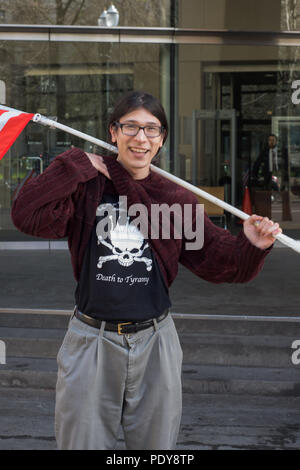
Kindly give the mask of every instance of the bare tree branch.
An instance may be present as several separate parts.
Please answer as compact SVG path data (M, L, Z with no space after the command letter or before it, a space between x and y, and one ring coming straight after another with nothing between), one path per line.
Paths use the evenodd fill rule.
M77 22L78 18L85 3L85 0L82 0L81 4L74 17L71 23L73 25Z

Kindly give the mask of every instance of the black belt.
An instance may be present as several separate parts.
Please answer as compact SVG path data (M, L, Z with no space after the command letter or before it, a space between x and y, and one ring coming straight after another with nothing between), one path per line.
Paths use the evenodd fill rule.
M105 322L105 330L117 332L119 335L133 333L143 330L152 326L154 326L154 321L155 320L151 319L146 321L140 322L129 322L115 323ZM74 314L76 318L92 327L100 329L101 327L102 321L89 316L79 311L75 307ZM163 320L168 316L169 310L167 309L163 314L155 319L157 323L161 322Z

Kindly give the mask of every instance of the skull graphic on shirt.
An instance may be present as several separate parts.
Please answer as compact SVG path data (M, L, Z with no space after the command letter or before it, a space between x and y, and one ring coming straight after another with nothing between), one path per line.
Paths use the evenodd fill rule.
M152 259L143 256L145 250L150 246L145 240L138 228L131 222L127 215L125 224L120 224L120 216L114 226L113 221L113 217L109 215L111 229L108 235L104 238L101 228L103 226L98 223L96 228L97 240L98 245L101 244L111 250L111 254L104 256L100 256L98 260L97 266L100 270L104 263L116 260L122 267L129 267L135 262L140 262L145 263L147 271L151 271L152 267ZM105 204L102 208L108 209L116 211L116 206L113 204Z

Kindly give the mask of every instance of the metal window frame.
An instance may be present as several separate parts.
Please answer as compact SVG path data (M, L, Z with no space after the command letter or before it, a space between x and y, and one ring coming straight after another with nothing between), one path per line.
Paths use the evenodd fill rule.
M179 44L233 45L287 46L300 46L300 31L243 31L221 30L197 29L171 28L137 27L118 27L110 28L94 26L45 25L30 25L0 24L0 40L13 41L43 41L58 42L62 41L93 42L140 43Z

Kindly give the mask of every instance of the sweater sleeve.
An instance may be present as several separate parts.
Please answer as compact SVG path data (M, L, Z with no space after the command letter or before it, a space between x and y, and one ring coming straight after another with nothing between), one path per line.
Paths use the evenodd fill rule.
M212 223L206 214L204 214L204 242L203 247L199 250L190 250L186 249L186 240L183 240L181 255L179 261L196 275L210 282L219 283L225 282L230 283L244 283L249 281L257 275L263 267L264 261L271 248L266 250L262 250L252 245L242 230L237 236L233 236L230 232L217 226Z
M67 151L57 157L42 174L31 180L23 186L13 204L11 213L12 221L19 230L25 233L39 237L56 239L65 237L68 233L68 224L74 213L74 198L80 189L80 183L83 183L97 176L98 172L90 162L84 151L76 148Z

